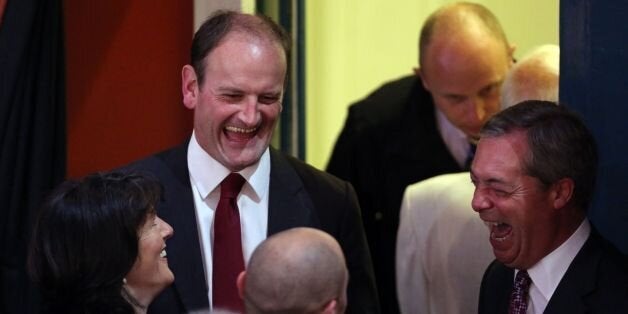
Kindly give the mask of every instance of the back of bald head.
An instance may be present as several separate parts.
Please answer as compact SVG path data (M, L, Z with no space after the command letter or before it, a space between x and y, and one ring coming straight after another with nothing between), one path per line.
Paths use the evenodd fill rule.
M342 250L334 238L322 231L310 228L294 228L274 235L265 240L255 249L247 267L244 288L245 305L247 313L321 313L325 307L333 300L337 300L338 312L342 314L346 305L346 288L348 280L348 274Z
M506 53L509 53L510 47L502 27L495 15L485 7L479 4L467 2L459 2L444 6L431 14L424 23L420 33L419 44L419 63L422 68L424 64L423 57L432 42L437 38L448 40L469 40L473 41L478 38L488 36L502 43Z
M559 93L559 74L560 50L557 45L544 45L534 49L523 57L520 61L513 66L506 77L502 86L501 97L501 106L504 109L526 100L541 100L554 102L558 103Z

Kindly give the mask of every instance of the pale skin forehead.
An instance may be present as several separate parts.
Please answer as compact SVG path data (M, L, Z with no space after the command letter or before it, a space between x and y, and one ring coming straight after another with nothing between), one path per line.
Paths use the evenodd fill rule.
M504 54L505 57L510 57L510 48L500 30L492 27L499 27L498 25L488 26L486 21L482 20L477 13L470 9L465 4L453 4L444 7L435 13L427 47L421 47L421 49L426 51L421 51L421 66L426 67L424 57L431 54L438 53L443 53L442 49L448 47L459 51L458 55L465 56L471 56L482 51L487 49L487 43L495 43Z
M528 148L526 134L524 131L516 131L497 137L484 137L479 140L476 156L472 164L471 171L472 178L486 183L491 182L507 183L514 177L518 177L524 175L523 169L524 159L528 152Z
M502 42L491 36L487 36L484 31L470 29L463 32L458 31L454 32L450 32L444 31L442 35L439 35L431 41L422 57L422 69L426 72L431 66L458 63L472 65L479 62L502 63L505 65L510 61L510 56L508 51Z
M287 65L287 59L284 50L278 42L266 36L235 30L225 36L220 42L205 58L206 67L213 60L212 56L223 54L227 54L230 58L228 59L246 56L253 58L258 58L264 54L270 55L278 59L283 64L284 72ZM246 50L242 50L244 46Z

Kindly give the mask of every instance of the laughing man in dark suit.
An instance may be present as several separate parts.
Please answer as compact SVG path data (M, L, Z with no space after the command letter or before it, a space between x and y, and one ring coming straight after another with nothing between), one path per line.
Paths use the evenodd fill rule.
M294 227L305 226L321 229L335 237L342 247L350 275L347 312L352 313L375 313L379 311L370 258L355 194L350 184L315 169L294 158L288 157L268 146L280 112L287 67L289 37L272 21L264 17L232 12L219 12L206 21L195 34L191 54L191 64L182 68L183 104L194 111L194 130L189 141L180 146L132 164L131 168L151 173L160 179L165 189L164 200L157 209L160 215L178 231L168 242L168 262L176 278L175 283L155 300L148 313L181 313L208 312L215 309L212 292L235 289L235 279L226 286L214 286L211 278L222 274L213 271L215 267L212 262L216 235L214 222L221 191L220 183L231 173L237 173L246 179L237 200L241 230L242 253L244 261L248 260L256 246L269 235Z
M600 237L585 216L592 196L596 172L597 156L593 136L580 119L565 108L554 103L541 101L527 101L506 109L489 120L482 130L470 176L475 186L472 207L490 228L490 242L496 259L485 272L480 291L479 313L628 313L628 263L619 251Z

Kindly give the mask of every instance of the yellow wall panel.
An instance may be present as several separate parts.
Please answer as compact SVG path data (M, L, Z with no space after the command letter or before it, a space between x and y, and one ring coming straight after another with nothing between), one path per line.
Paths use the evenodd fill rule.
M306 28L306 161L323 170L346 117L348 105L363 97L386 81L410 74L418 61L418 36L420 27L427 16L440 6L451 1L423 0L318 0L305 2ZM492 0L479 1L495 13L501 22L510 41L518 46L515 56L519 56L536 45L548 43L558 44L558 0L538 0L516 1Z

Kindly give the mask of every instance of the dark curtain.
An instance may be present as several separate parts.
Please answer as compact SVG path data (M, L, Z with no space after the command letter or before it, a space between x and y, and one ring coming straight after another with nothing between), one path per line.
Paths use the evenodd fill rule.
M62 180L65 174L65 89L63 36L61 0L8 0L0 28L0 201L0 291L0 313L34 313L37 309L38 298L25 270L26 252L35 214L45 194L54 186Z
M593 132L597 142L600 159L595 197L588 216L600 233L613 243L626 254L628 254L628 195L625 190L628 184L628 125L626 121L628 110L626 103L628 92L626 85L628 81L628 47L625 42L626 28L625 20L628 13L628 1L562 0L560 4L560 44L561 48L560 83L560 101L580 113Z

